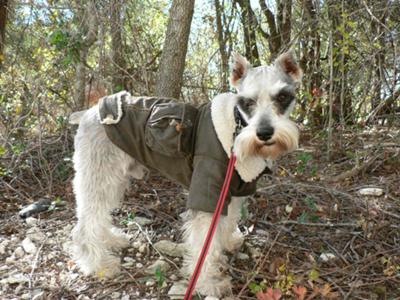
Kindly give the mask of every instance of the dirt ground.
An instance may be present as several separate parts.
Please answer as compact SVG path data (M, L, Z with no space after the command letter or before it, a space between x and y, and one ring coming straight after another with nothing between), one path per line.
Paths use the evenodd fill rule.
M273 173L260 180L257 193L249 199L247 207L243 207L240 229L246 236L244 244L238 252L229 256L229 271L233 284L233 294L230 299L274 299L256 292L270 288L279 289L283 295L281 299L400 299L400 129L372 129L341 133L341 137L335 137L331 157L327 159L326 137L324 133L303 134L301 149L281 159ZM121 254L122 272L116 279L108 280L82 276L70 258L70 233L76 221L74 213L74 199L71 186L72 172L70 159L72 150L70 134L64 137L51 139L40 145L34 143L17 155L2 156L1 164L8 167L8 173L2 175L0 185L0 299L171 299L167 292L182 279L179 271L182 261L180 253L170 255L154 246L161 240L177 243L181 242L182 214L185 210L186 193L181 187L156 175L152 176L148 182L133 181L120 210L112 212L116 224L132 236L131 246ZM48 210L25 221L17 215L21 208L46 196L54 205ZM153 263L162 260L161 267L148 269ZM299 296L299 290L306 291L305 297Z

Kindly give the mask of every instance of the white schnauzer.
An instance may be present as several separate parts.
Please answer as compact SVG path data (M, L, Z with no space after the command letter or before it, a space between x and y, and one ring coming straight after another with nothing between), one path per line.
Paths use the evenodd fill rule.
M202 295L219 296L229 293L231 288L230 278L226 275L226 258L223 251L233 251L241 246L244 239L237 226L244 197L255 192L257 180L279 156L297 148L299 135L297 125L288 119L294 107L296 88L303 74L290 51L278 57L272 66L251 67L247 60L239 55L235 55L232 69L231 82L238 92L219 94L209 103L197 108L165 98L133 97L124 92L101 98L97 105L84 112L74 113L71 122L80 124L75 138L74 166L76 173L73 184L76 197L78 222L73 231L74 258L83 273L112 276L119 271L120 258L115 255L115 250L128 246L129 242L123 232L112 225L111 211L118 207L131 178L140 179L150 170L154 170L179 183L189 190L188 208L190 217L183 227L187 249L184 261L184 271L189 277L194 269L212 218L223 182L229 158L233 149L237 159L226 205L196 288ZM239 130L235 139L233 134L240 124Z

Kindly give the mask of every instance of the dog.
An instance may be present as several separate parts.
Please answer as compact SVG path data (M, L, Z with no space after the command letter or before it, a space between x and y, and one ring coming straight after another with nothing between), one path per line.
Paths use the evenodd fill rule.
M245 58L237 54L233 55L233 61L230 82L237 92L218 94L211 102L198 108L169 99L146 97L133 97L125 92L101 98L98 104L84 112L75 113L71 119L79 125L75 139L75 152L73 158L75 173L73 187L76 198L76 213L78 221L73 231L73 257L84 275L103 275L111 277L120 271L120 258L115 255L115 250L129 246L129 241L121 230L113 226L110 212L118 207L131 178L142 179L149 170L155 170L189 188L188 219L184 225L184 239L187 246L182 273L189 277L194 269L212 218L223 182L229 158L233 152L237 158L229 195L228 203L225 207L196 288L202 295L219 297L231 293L231 279L226 274L227 262L225 251L232 252L241 247L244 238L237 226L245 196L255 192L257 179L270 168L277 158L298 148L299 129L289 116L295 105L295 94L302 77L302 72L295 59L293 53L289 51L280 55L273 64L268 66L252 67Z

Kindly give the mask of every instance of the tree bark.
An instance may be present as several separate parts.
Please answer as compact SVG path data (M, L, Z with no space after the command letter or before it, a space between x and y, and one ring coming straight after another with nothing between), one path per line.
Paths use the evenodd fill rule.
M125 89L124 79L126 66L124 57L122 41L122 32L123 28L122 13L122 8L123 0L113 0L111 3L111 37L112 43L111 54L113 65L113 71L112 84L113 92L118 92Z
M241 9L241 21L243 29L245 49L245 55L252 65L256 66L260 65L260 59L257 45L256 34L258 23L255 15L252 9L250 4L250 0L235 0L239 5Z
M7 18L7 8L8 0L0 0L0 68L4 59L4 53L5 37L5 33Z
M217 35L220 55L221 57L220 82L222 91L224 92L228 91L228 77L229 59L229 55L227 52L226 37L224 33L222 18L221 14L224 13L219 0L214 0L214 2L216 13L216 19Z
M77 109L82 109L88 106L88 99L86 99L85 95L87 67L87 58L90 47L93 45L97 38L98 22L95 5L94 1L90 1L79 17L80 21L82 24L82 29L81 33L83 37L81 42L81 46L79 52L79 61L76 67L76 77L74 95L75 104ZM81 5L80 1L78 1L77 5Z
M194 4L195 0L174 0L171 7L170 12L166 35L163 48L158 75L158 79L156 85L156 95L159 96L179 98L182 85L182 80L188 43L191 24L194 8Z

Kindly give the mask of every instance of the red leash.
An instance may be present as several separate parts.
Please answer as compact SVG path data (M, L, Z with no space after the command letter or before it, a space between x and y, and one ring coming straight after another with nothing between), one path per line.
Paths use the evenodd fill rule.
M211 245L212 239L215 233L224 205L229 189L233 173L234 167L236 160L236 156L232 153L228 164L227 171L224 182L218 201L206 238L201 252L197 262L196 267L188 285L184 300L191 300L192 296L203 265L205 261L208 251Z

